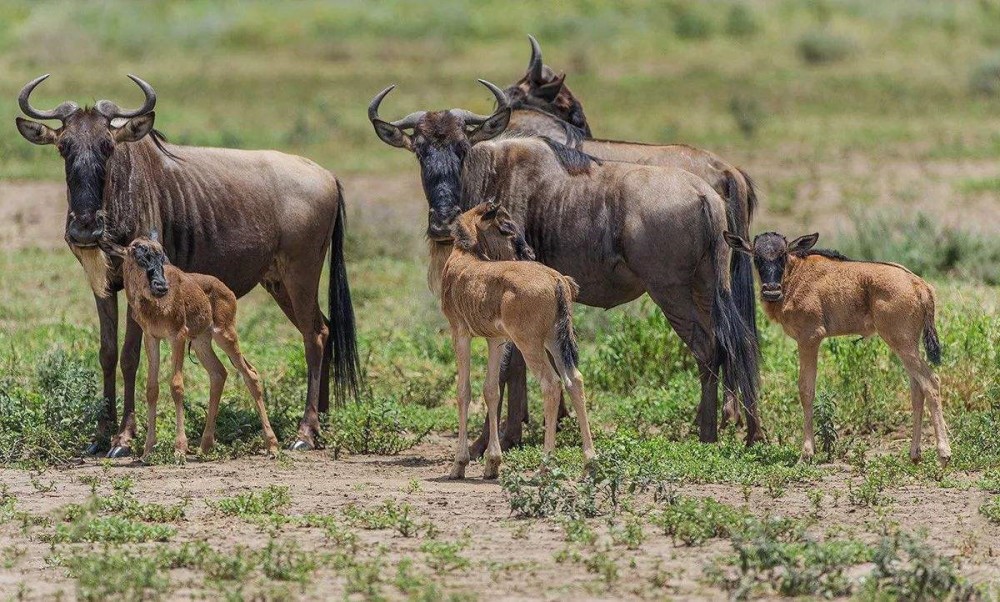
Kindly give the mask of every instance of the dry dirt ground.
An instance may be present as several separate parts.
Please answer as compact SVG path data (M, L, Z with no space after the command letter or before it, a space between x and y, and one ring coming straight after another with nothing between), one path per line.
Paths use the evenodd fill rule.
M644 527L648 538L637 551L616 545L609 554L618 565L619 579L609 586L579 563L557 561L556 554L567 546L563 529L554 521L509 518L508 505L499 484L481 480L481 463L471 464L467 481L446 481L453 439L436 437L397 457L357 456L334 460L322 451L297 454L289 463L255 456L227 462L145 467L123 459L108 465L92 459L72 468L50 471L35 480L24 470L0 470L0 479L17 499L17 508L33 515L58 515L59 507L84 501L91 493L85 477L133 477L136 495L142 502L174 503L186 497L191 499L185 516L171 542L204 540L225 550L240 545L261 549L271 536L252 522L222 515L204 502L280 484L288 486L292 500L284 513L340 515L347 506L374 507L385 500L409 503L417 521L434 523L441 541L470 540L461 555L470 561L468 567L444 571L434 576L450 592L463 592L490 599L613 599L628 598L725 599L725 593L704 583L703 569L707 562L730 548L719 539L697 547L677 547L651 524ZM996 553L1000 553L1000 538L977 511L985 496L980 491L917 487L893 490L894 502L885 516L846 503L847 468L834 467L834 473L818 483L790 487L779 499L763 488L752 489L747 502L738 488L723 485L679 486L677 492L686 496L705 496L750 510L758 516L805 516L813 509L806 493L817 487L827 492L820 510L817 534L836 525L842 532L873 543L881 523L897 522L903 530L925 529L936 550L962 558L962 572L975 581L994 581L1000 574ZM25 548L25 553L10 566L0 568L0 596L14 596L25 582L29 599L49 599L61 592L71 597L75 587L62 568L49 566L50 545L25 536L15 523L0 527L0 542ZM413 557L419 567L421 537L405 537L391 530L358 530L363 543L384 546L390 563ZM308 599L343 598L346 581L334 571L320 566L309 584L295 592ZM298 542L305 550L336 551L321 529L285 526L276 537ZM201 579L177 569L171 573L172 596L184 599L205 594ZM603 519L592 519L596 531L606 533ZM38 481L51 490L39 492Z

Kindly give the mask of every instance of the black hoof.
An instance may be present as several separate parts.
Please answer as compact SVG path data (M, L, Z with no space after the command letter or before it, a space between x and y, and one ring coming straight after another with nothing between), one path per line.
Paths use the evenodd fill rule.
M131 450L129 446L114 446L107 454L106 458L117 458L128 457L132 455Z
M310 451L314 449L314 446L308 442L303 440L296 440L289 448L289 450L294 451Z
M103 455L107 447L106 445L96 441L89 444L83 451L83 455L88 456L96 456Z

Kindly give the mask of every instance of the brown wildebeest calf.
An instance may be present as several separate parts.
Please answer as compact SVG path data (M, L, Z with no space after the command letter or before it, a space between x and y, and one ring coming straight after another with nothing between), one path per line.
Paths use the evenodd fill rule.
M183 455L187 450L183 411L183 367L186 343L190 343L210 377L210 396L205 428L200 445L202 453L208 452L214 445L215 422L227 372L212 348L213 340L221 347L240 373L255 402L269 453L277 452L277 440L269 423L263 399L263 391L257 371L244 357L240 351L236 328L237 301L235 294L218 279L210 275L186 273L168 263L164 250L154 236L150 238L138 238L125 248L113 243L103 243L102 247L111 255L123 258L124 287L128 303L143 331L148 363L147 392L148 416L144 458L148 457L156 442L156 407L158 399L159 345L162 339L170 340L172 359L171 391L176 410L176 428L175 451Z
M781 234L770 232L756 236L752 244L726 231L725 238L732 249L753 256L761 282L761 294L766 314L799 344L799 393L804 413L803 458L810 458L814 452L812 407L815 391L818 349L822 340L829 336L878 334L901 360L909 375L913 413L913 436L910 453L913 462L919 461L922 417L924 401L928 402L935 433L939 461L944 465L950 460L951 451L941 405L939 380L919 352L921 336L930 362L939 364L941 350L934 322L935 302L933 287L900 264L851 260L834 251L813 249L819 234L806 235L789 242ZM735 413L735 408L726 408L727 412Z
M500 369L507 342L513 342L522 353L528 368L540 381L543 393L545 430L543 450L548 453L554 452L557 416L562 385L566 387L575 408L581 432L584 458L589 462L595 456L586 413L583 381L577 366L577 348L572 326L572 303L579 289L573 279L537 262L512 260L533 257L518 227L498 203L483 203L459 216L452 227L454 248L443 270L441 285L442 308L451 326L458 368L459 437L450 478L463 478L470 459L467 428L468 410L471 399L470 368L471 339L475 336L487 338L489 355L484 391L488 412L490 437L484 470L484 479L497 478L502 454L498 433L498 418Z

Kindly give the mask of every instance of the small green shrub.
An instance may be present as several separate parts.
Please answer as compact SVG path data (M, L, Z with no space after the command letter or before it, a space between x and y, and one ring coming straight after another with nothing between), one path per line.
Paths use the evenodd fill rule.
M738 3L731 6L727 16L725 29L727 34L733 37L749 37L754 35L760 31L760 23L752 7L744 3Z
M692 498L671 499L662 512L654 517L652 522L663 529L665 535L669 536L675 544L679 541L688 546L698 545L712 538L723 538L731 536L734 531L741 527L748 516L745 512L709 498L698 499Z
M806 63L815 65L832 63L841 61L849 57L856 50L853 40L824 29L817 29L804 34L799 40L796 48L801 59Z
M249 492L230 497L208 502L209 506L227 516L235 516L243 518L254 518L271 514L287 506L292 501L287 486L272 485L257 492Z
M867 597L882 599L921 600L971 600L977 598L975 589L962 577L958 574L956 565L950 560L941 556L922 540L904 532L884 537L871 557L875 567L863 582L863 590Z
M995 524L1000 524L1000 496L993 496L986 502L979 507L979 512L991 522Z
M1000 56L993 56L980 62L972 72L969 81L969 87L970 91L973 95L994 98L1000 97Z
M418 406L407 406L385 398L379 398L361 403L351 403L335 410L329 417L329 425L325 430L336 457L343 451L360 454L395 455L420 443L434 427L434 422L428 422L422 408Z
M82 600L97 602L111 599L128 600L154 600L163 597L169 587L169 575L161 569L157 559L141 553L121 552L106 548L101 551L86 549L81 553L72 555L61 560L71 577L75 579L77 595Z
M129 543L162 542L168 541L175 533L175 529L169 526L157 524L147 524L116 516L102 517L83 516L72 522L57 525L55 531L48 539L53 543L77 543L81 542L100 543Z
M709 38L713 33L714 26L709 17L696 8L696 5L689 6L677 7L674 16L674 31L678 38L691 40Z

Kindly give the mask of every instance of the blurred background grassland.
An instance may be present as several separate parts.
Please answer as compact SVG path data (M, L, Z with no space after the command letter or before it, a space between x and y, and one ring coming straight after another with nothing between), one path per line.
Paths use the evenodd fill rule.
M459 106L485 111L490 96L474 83L477 76L505 85L523 72L528 54L525 32L538 36L549 64L569 74L568 83L582 99L597 136L658 142L677 141L708 147L735 161L761 155L811 161L832 160L849 151L870 151L874 157L995 157L1000 152L1000 1L954 2L835 0L719 1L442 2L390 1L287 2L237 1L94 2L6 0L0 10L0 114L16 115L16 92L28 79L47 71L54 75L32 98L42 107L70 98L82 103L108 97L122 103L139 103L138 92L123 74L133 72L153 83L159 94L157 126L175 141L194 144L285 149L308 156L339 172L379 172L413 167L405 154L387 152L371 133L364 109L371 96L389 83L401 84L384 105L386 114ZM59 178L61 167L45 150L26 146L10 127L0 141L0 178ZM997 190L996 179L967 185Z

